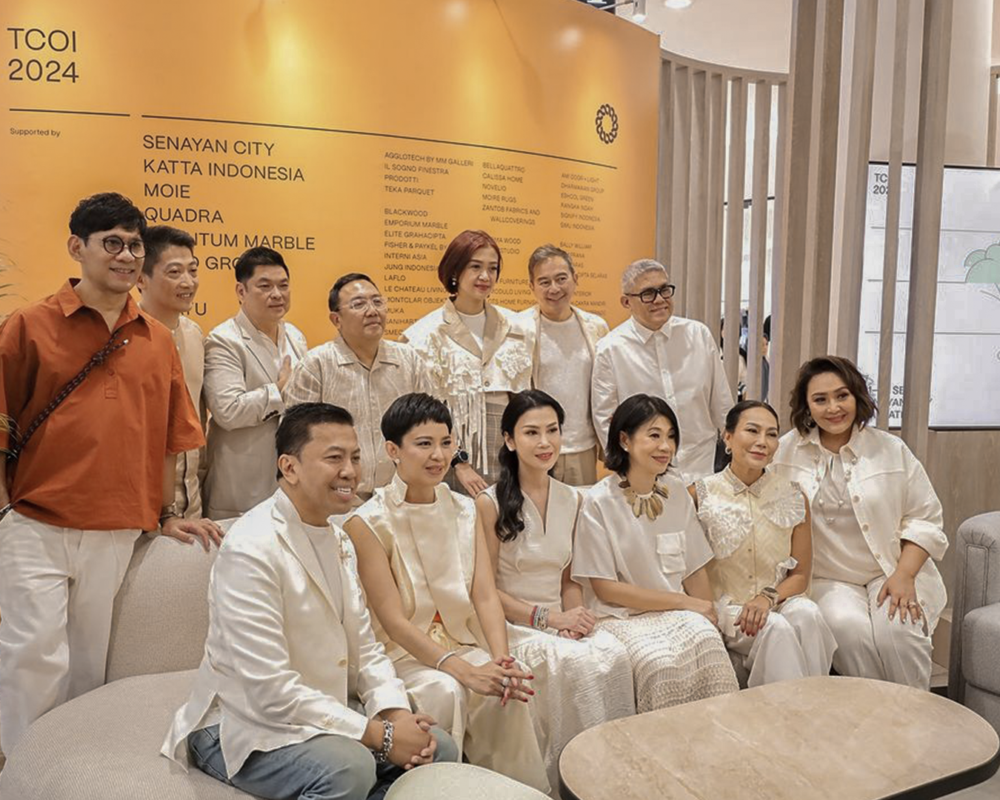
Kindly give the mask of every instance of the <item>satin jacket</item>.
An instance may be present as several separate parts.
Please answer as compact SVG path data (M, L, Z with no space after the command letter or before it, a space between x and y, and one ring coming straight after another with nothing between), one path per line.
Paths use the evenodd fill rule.
M210 618L205 653L187 703L179 709L160 752L188 768L186 738L191 732L218 721L222 748L229 776L236 774L252 751L269 751L323 734L337 734L360 740L370 717L388 708L410 708L405 690L381 644L376 640L357 572L356 554L345 532L331 525L329 546L339 548L343 617L339 615L315 550L290 499L281 489L243 516L230 528L214 564L209 586Z

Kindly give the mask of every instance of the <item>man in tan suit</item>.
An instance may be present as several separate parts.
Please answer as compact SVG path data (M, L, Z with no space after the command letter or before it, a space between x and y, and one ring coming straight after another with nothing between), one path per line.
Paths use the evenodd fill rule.
M285 408L281 393L294 367L308 350L304 335L284 319L291 303L288 267L279 253L267 247L254 247L241 254L235 265L236 291L241 307L240 313L215 328L206 339L204 398L211 415L208 436L208 472L204 488L208 517L214 520L237 517L274 493L276 486L274 471L274 438L279 419Z
M187 316L193 306L199 285L199 262L194 253L195 240L188 232L165 225L148 227L143 237L146 253L137 285L141 295L139 307L170 330L180 358L188 391L195 408L203 419L202 390L204 371L204 338L201 328ZM219 545L224 532L213 521L203 518L200 481L200 471L203 449L199 448L178 454L175 475L173 501L160 510L160 533L191 544L198 538L207 552L212 541Z
M349 412L325 403L305 403L289 410L277 430L278 490L233 525L213 567L209 590L209 627L205 655L187 703L177 713L161 752L186 768L190 762L213 777L261 798L379 798L405 769L435 760L458 760L456 743L426 715L411 713L405 688L374 634L357 573L357 559L348 536L328 519L348 511L354 502L360 449Z

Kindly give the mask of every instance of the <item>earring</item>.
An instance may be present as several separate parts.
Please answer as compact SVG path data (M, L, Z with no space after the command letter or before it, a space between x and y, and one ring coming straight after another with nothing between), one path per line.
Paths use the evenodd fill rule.
M806 423L807 427L812 428L816 426L816 424L810 413L807 412L806 419Z
M726 455L730 455L732 454L732 450L731 447L727 446L725 448L725 453Z
M399 458L395 458L391 460L393 461L393 462L397 467L400 463L400 459Z

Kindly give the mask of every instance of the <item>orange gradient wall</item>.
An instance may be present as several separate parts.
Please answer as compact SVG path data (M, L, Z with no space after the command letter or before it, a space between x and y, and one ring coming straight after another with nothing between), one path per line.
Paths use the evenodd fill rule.
M628 261L653 254L659 53L657 37L627 22L569 0L381 0L376 4L322 0L179 0L139 3L122 0L5 0L0 9L3 61L0 146L0 280L0 314L54 291L77 266L66 256L67 219L77 199L105 189L125 192L153 221L167 222L195 234L202 267L201 289L193 316L206 331L236 311L232 260L248 246L264 242L283 252L292 272L293 303L289 317L315 345L331 336L325 297L336 276L354 270L370 273L390 300L390 331L394 334L445 299L434 272L442 248L463 228L485 228L502 244L505 268L493 300L516 309L530 304L525 267L532 248L550 241L574 253L580 274L579 304L620 322L617 277Z

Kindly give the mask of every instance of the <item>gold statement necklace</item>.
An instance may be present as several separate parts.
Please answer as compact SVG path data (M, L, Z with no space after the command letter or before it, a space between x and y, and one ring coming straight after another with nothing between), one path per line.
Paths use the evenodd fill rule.
M663 499L669 498L668 490L655 482L652 492L647 495L639 495L630 485L628 481L624 480L619 485L624 493L626 500L629 504L634 515L638 519L644 515L651 521L656 520L662 512L664 507Z

